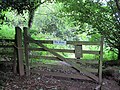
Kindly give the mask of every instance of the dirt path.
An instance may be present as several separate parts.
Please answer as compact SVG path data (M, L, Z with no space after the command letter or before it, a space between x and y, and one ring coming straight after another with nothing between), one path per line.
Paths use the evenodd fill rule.
M31 76L27 77L26 76L20 77L18 75L14 75L11 71L7 71L5 74L5 71L0 71L0 90L94 90L94 88L99 84L90 81L80 80L70 79L66 78L54 77L50 76L46 76L40 73L39 73L39 69L42 70L39 68L35 68L31 70ZM120 90L120 87L116 81L112 80L112 78L106 79L104 78L103 80L104 84L102 88L102 90ZM34 71L37 69L38 71ZM45 70L47 69L42 69ZM65 72L67 73L66 70Z

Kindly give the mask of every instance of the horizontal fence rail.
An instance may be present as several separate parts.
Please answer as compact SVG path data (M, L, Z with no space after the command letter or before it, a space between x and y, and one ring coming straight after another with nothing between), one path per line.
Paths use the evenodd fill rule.
M102 68L103 50L103 38L101 38L101 40L97 42L85 41L69 41L45 40L34 40L33 38L29 37L25 28L24 29L24 34L25 42L24 40L25 48L26 62L27 70L29 70L29 65L31 65L32 65L32 63L30 64L28 60L30 59L34 60L33 59L49 60L58 61L62 61L67 63L68 65L69 63L68 68L72 68L78 71L79 72L76 76L78 78L80 78L80 74L81 73L88 78L97 82L99 82L100 85L102 81ZM94 50L84 50L83 47L85 46L97 46L98 48ZM95 55L94 59L89 59L88 57L88 60L84 59L84 55L87 54ZM42 73L52 75L54 76L56 74L57 76L61 76L60 75L59 73L45 72L40 72ZM72 58L64 56L67 55L74 55L70 57ZM67 75L65 75L61 74L62 76L66 76L67 77ZM34 47L33 48L33 43L36 46ZM46 67L48 66L49 68L49 65L46 65ZM68 75L70 77L74 76L75 75L70 76ZM61 48L59 48L61 46L63 47ZM98 75L100 76L96 76L96 74ZM41 53L45 52L44 53L44 54ZM54 46L49 46L52 45ZM65 45L65 48L63 48L64 47ZM62 67L64 67L63 65Z
M77 45L100 45L100 42L96 42L84 41L66 41L66 44ZM46 44L53 44L53 40L36 40L34 41ZM34 42L30 40L30 43L34 43Z
M15 40L13 39L0 39L0 43L3 42L15 42Z
M75 50L65 49L49 49L51 50L55 50L53 51L60 52L71 53L75 53ZM100 51L93 51L87 50L83 50L81 51L85 54L100 54ZM27 48L31 51L46 51L48 50L44 50L43 48Z
M15 40L13 39L0 39L0 48L1 52L0 50L0 55L11 56L13 57L14 55L14 46Z

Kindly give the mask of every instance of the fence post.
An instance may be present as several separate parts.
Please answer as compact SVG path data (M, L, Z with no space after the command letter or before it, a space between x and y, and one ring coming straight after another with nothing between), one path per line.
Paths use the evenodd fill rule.
M100 54L99 67L99 83L101 86L102 82L102 66L103 54L103 43L104 39L105 38L101 37L100 46Z
M27 35L28 37L28 28L26 27L23 28L24 32L23 34L24 36L24 42L25 54L26 67L26 76L30 75L30 71L29 58L29 52L28 47L29 43L28 39Z
M78 60L79 59L82 57L82 45L75 45L75 56Z
M23 60L23 56L22 43L22 31L20 27L15 27L16 38L16 42L17 56L17 65L20 76L23 76L24 74L24 69Z

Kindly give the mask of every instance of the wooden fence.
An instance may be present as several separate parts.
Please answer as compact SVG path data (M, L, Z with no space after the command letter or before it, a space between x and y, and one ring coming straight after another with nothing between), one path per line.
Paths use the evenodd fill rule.
M0 56L1 60L0 58L0 63L11 62L9 61L13 60L14 56L14 44L15 40L11 39L0 39Z
M46 40L35 40L29 36L28 37L27 28L24 28L24 34L25 42L24 40L26 63L26 72L29 76L30 72L30 66L29 59L31 58L38 59L42 59L63 61L69 64L67 67L77 70L79 74L75 75L65 75L61 73L57 73L49 72L50 75L57 76L67 77L67 76L72 78L76 78L80 79L80 76L83 79L88 78L92 80L94 80L100 84L102 83L102 67L103 51L103 38L101 38L101 40L97 42L81 41L62 41ZM55 44L67 45L73 45L71 46L75 49L60 49L50 48L48 44L54 45L58 46ZM98 56L98 58L93 60L83 60L82 58L84 54L93 54ZM44 56L38 55L30 55L31 52L37 52L35 51L43 52L47 52L51 53L51 56L45 55ZM88 45L97 46L99 47L99 50L83 50L83 46L90 46ZM73 53L75 57L76 58L65 58L63 55L59 54L60 52L63 53ZM30 44L35 44L38 46L34 48L32 48L30 46ZM92 73L98 73L98 76L97 76L94 74ZM40 73L49 74L46 72L42 72ZM82 73L82 77L81 75L80 73ZM95 66L96 64L97 68ZM50 65L45 65L48 66ZM95 67L92 67L93 66Z
M22 32L20 28L18 27L16 27L15 30L15 39L0 39L0 56L6 59L3 60L5 61L1 60L0 59L0 63L4 63L7 62L8 63L9 62L13 64L13 72L15 73L19 73L21 77L22 76L24 75L23 57L22 53L23 55L22 40ZM7 61L6 58L9 58ZM18 72L17 70L18 68Z
M18 27L16 27L15 30L16 34L15 35L15 39L13 40L3 39L5 40L0 40L0 48L12 48L14 49L12 53L14 53L14 61L13 59L14 72L16 72L16 66L18 67L19 71L19 73L21 76L25 74L26 71L26 75L30 75L30 60L31 58L38 59L44 59L57 61L61 61L65 62L70 65L64 66L61 67L62 68L68 68L71 70L75 70L78 72L75 74L66 74L55 72L45 72L41 71L40 73L42 73L48 75L64 77L72 78L81 79L93 80L97 82L101 85L102 83L102 68L103 50L103 38L101 38L101 40L97 42L81 41L64 41L46 40L35 40L28 35L28 31L26 27L23 28L23 37L24 43L22 43L22 30ZM86 60L83 59L84 54L92 54L97 56L98 58L91 60L90 59ZM83 48L84 46L88 46L90 45L99 47L99 50L84 50ZM47 52L51 53L47 55L30 55L32 51L32 53L37 52ZM69 53L73 55L74 53L74 58L69 58L63 57L65 56L60 53ZM65 49L66 48L60 49L62 48L55 48L58 44L62 46L71 46L72 48L73 49L69 48ZM54 65L51 65L39 64L45 66L52 68L59 67L61 66ZM25 57L25 67L26 65L25 72L24 71L24 67L23 60ZM10 42L12 43L7 45L3 43L5 41L6 42ZM35 47L31 47L31 44L35 44L37 46ZM49 46L54 45L53 49ZM0 52L1 55L3 55L3 52ZM8 54L8 53L9 52L5 53ZM2 42L3 44L2 46Z

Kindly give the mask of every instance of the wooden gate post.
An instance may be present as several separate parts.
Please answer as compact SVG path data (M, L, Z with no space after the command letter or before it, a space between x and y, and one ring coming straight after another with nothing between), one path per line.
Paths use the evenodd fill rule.
M25 27L23 28L24 32L23 34L24 36L24 42L25 54L26 67L26 76L30 75L30 68L29 61L29 57L28 52L29 54L28 47L29 43L28 39L27 35L28 37L28 31L27 27Z
M16 37L16 42L17 56L17 65L20 76L23 76L24 74L24 69L23 60L23 56L22 43L22 29L21 31L20 27L15 27Z

